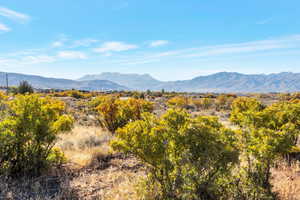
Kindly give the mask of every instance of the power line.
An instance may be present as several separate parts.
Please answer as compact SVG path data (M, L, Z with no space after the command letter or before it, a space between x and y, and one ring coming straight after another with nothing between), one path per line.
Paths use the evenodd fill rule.
M6 73L6 90L7 96L9 91L8 80L8 73Z

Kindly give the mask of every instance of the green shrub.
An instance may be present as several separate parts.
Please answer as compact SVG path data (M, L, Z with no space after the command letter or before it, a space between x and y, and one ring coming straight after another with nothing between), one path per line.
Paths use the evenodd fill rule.
M232 102L233 102L236 97L236 95L228 94L224 95L221 95L217 96L215 101L216 109L219 110L230 110Z
M252 114L258 112L265 108L259 101L253 98L244 97L240 97L240 98L235 99L232 104L232 108L230 118L231 122L241 127L253 122L253 119L250 118L254 115ZM250 123L249 121L250 119Z
M72 92L71 90L69 95L74 98L79 99L84 98L84 94L76 90L72 90Z
M157 199L183 199L190 200L194 199L207 200L227 199L226 187L226 178L230 173L230 169L238 160L238 152L235 147L235 134L230 130L223 127L215 117L201 117L193 118L184 111L174 110L170 110L160 118L148 113L143 114L142 120L132 122L117 131L117 138L111 144L114 149L123 152L133 154L146 164L149 173L147 180L147 189L151 194L151 188L156 191Z
M177 108L184 109L188 108L189 105L191 100L187 97L183 96L176 96L171 98L167 101L167 105L171 108Z
M21 81L18 87L17 86L17 91L15 91L19 94L24 94L28 93L30 94L34 92L34 90L32 86L26 81Z
M140 119L143 112L153 112L153 103L149 102L142 99L128 98L130 99L123 100L114 96L103 96L97 98L93 100L91 104L95 109L98 114L100 125L108 130L113 133L119 128L125 126L128 122Z
M279 102L265 108L256 100L243 98L244 99L237 99L233 104L231 118L232 121L240 126L240 135L239 140L241 155L241 163L245 163L240 168L240 174L242 178L239 187L244 189L238 194L245 199L275 199L276 195L272 191L272 187L270 183L271 173L271 169L276 162L276 159L291 151L296 144L300 131L300 104L298 104L287 102Z
M49 98L43 98L37 95L19 95L13 100L7 102L7 109L0 122L0 173L4 173L9 175L16 176L20 174L33 175L38 175L51 164L63 160L63 154L56 149L53 149L58 133L70 130L73 124L73 119L69 116L63 114L64 110L64 105L62 102Z
M4 112L5 112L7 108L6 103L5 103L8 98L9 97L5 95L4 92L0 92L0 121L4 116Z
M143 92L139 92L135 91L134 93L133 91L132 98L139 99L144 99L145 98L145 94Z
M213 104L213 100L210 98L203 98L199 99L193 99L192 102L196 107L198 110L202 109L206 109L206 110L210 108Z

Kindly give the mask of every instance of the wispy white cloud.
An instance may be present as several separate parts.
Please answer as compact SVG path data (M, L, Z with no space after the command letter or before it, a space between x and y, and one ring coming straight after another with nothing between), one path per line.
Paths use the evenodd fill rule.
M67 35L63 34L60 34L58 35L56 40L52 42L51 47L56 48L66 46L69 41L70 43L70 39Z
M137 45L129 44L123 42L119 42L113 41L111 42L106 42L99 47L94 49L94 52L102 53L113 52L118 52L130 50L138 48L138 46Z
M8 58L0 58L0 62L1 66L9 67L10 66L21 66L38 64L45 63L51 63L56 61L56 59L54 56L44 55L29 55L31 56L27 56Z
M164 51L151 51L147 48L125 54L115 54L115 52L120 52L138 48L140 48L136 45L130 44L123 42L109 42L103 43L100 47L95 49L91 48L85 49L80 49L80 51L70 51L70 44L74 44L74 40L69 40L65 42L60 51L49 47L42 49L30 49L4 55L0 55L3 58L1 64L5 63L7 64L17 62L18 65L21 65L62 61L66 62L72 60L89 59L90 62L104 63L108 66L131 65L141 65L151 63L176 62L178 61L189 62L202 60L210 61L220 59L233 59L252 56L263 55L271 56L284 55L290 55L292 52L295 56L300 50L300 34L298 35L292 35L288 36L263 40L258 40L246 42L215 45L202 46ZM92 50L101 53L101 57L95 54L90 54ZM105 56L110 56L109 58L105 58ZM91 44L93 47L96 43L95 44Z
M78 51L62 51L58 53L58 57L60 58L69 59L87 59L87 57L85 53Z
M68 49L76 48L81 47L89 47L98 42L100 41L98 40L89 38L85 39L74 40L63 34L61 35L60 35L58 40L55 41L50 45L55 48L62 47L64 47Z
M6 67L11 65L14 61L15 60L3 58L0 58L0 64L1 66L5 66Z
M124 62L120 62L119 64L124 65L138 65L151 63L155 62L159 62L161 60L157 59L151 59L147 60L136 60Z
M241 43L236 43L219 45L215 45L189 48L166 51L150 55L148 58L159 58L175 56L186 57L200 57L219 56L228 54L235 55L245 53L278 50L282 50L289 49L300 48L300 35L289 35L291 36L282 37L273 39L252 41Z
M82 47L88 47L95 43L99 42L99 40L89 38L87 39L75 40L71 46L70 46L71 48Z
M61 47L65 44L61 41L56 41L52 43L51 46L56 48L57 47Z
M34 55L40 55L44 53L41 53L45 50L44 49L38 48L34 49L27 49L14 52L8 53L1 56L10 57L10 58L13 57L20 57Z
M254 41L242 43L229 44L212 46L208 46L201 48L199 48L193 52L187 54L184 56L192 57L196 57L215 56L227 54L237 54L246 53L257 52L266 51L295 48L300 48L300 35L293 35L291 36L274 39L264 40Z
M0 23L0 32L3 31L4 32L8 32L12 30L7 26L4 24Z
M74 60L79 59L86 59L87 57L84 53L75 51L62 51L54 55L48 54L32 53L31 55L25 54L14 54L16 55L11 54L11 56L7 57L0 57L0 62L1 66L23 66L39 64L47 63L51 63L63 60L67 60L72 59Z
M261 20L257 22L256 23L256 24L261 25L267 24L271 22L273 19L271 18L268 18Z
M24 23L29 21L30 20L30 16L26 15L26 14L15 11L7 8L3 7L0 6L0 16L6 17L13 20Z
M133 65L154 62L162 62L166 59L171 60L180 58L181 60L186 59L196 58L205 59L215 59L220 56L231 56L229 57L251 55L255 53L265 54L268 53L273 53L277 52L277 54L283 53L289 50L300 50L300 35L291 35L289 36L264 40L260 40L247 42L217 45L195 47L158 52L159 53L149 53L145 52L144 54L127 56L126 60L120 60L120 64Z
M157 47L166 45L170 42L166 40L156 40L158 41L153 41L148 45L151 47Z
M23 57L20 61L28 65L28 64L32 64L47 63L51 63L56 61L55 57L46 55L38 55L34 56L29 56Z

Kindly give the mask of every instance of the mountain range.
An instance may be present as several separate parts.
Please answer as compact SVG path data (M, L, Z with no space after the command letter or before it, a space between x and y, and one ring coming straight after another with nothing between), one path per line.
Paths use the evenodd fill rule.
M251 92L291 92L300 91L300 73L285 72L274 74L252 74L252 75L233 72L221 72L205 76L199 76L189 80L175 81L160 81L147 74L126 74L105 72L97 75L86 75L77 80L50 78L39 76L14 73L8 73L9 85L18 85L21 80L26 80L36 88L45 89L64 89L97 90L101 91L112 90L136 90L143 91L148 90L158 91L163 89L167 91L188 92L238 92L242 93ZM0 72L0 85L5 86L5 72Z
M163 82L157 80L148 74L123 74L115 72L113 73L107 72L106 72L96 75L86 75L77 80L81 81L102 80L108 80L124 86L134 90L142 90L153 89L159 85L163 83Z
M108 80L99 80L79 81L67 79L51 78L33 75L28 75L16 73L10 73L0 72L0 85L5 87L6 83L6 73L8 76L8 80L9 86L17 86L20 82L25 80L29 82L34 88L43 89L70 89L87 90L93 91L122 90L128 90L128 88L115 83Z
M78 80L108 80L127 87L134 90L159 90L187 92L291 92L300 91L300 73L285 72L274 74L257 74L251 75L232 72L220 72L211 75L203 76L199 76L190 80L174 81L168 81L166 82L157 80L147 74L140 75L136 74L105 73L97 75L86 75Z

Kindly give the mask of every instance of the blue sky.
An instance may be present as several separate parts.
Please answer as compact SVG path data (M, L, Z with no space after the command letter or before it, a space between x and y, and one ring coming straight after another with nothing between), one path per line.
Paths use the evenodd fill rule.
M0 2L0 71L5 71L75 79L87 74L97 74L103 72L139 73L148 73L161 80L168 80L187 79L200 75L204 75L222 71L234 71L244 73L273 73L285 71L300 72L300 0L294 0L193 0L147 0L53 0L49 1L27 0L8 0Z

